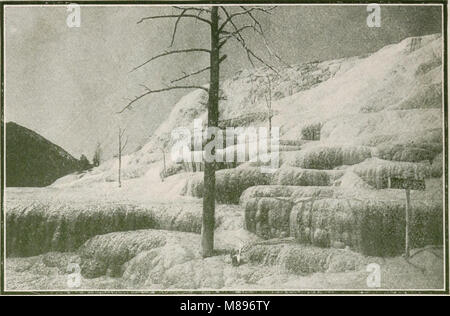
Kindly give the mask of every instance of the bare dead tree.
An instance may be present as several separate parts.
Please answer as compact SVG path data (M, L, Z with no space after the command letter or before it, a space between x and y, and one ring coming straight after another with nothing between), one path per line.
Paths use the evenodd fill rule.
M166 177L167 172L166 167L166 153L164 147L160 147L160 149L163 155L163 177L162 175L161 179L163 183L165 177Z
M92 159L94 167L98 167L100 165L102 157L101 158L102 154L101 143L99 142L97 142L94 154L93 159Z
M263 78L264 82L265 80L266 88L264 94L265 103L266 103L267 112L269 129L269 136L271 131L272 125L273 112L272 107L272 80L269 74L265 74L267 75L258 75L255 77L259 78Z
M273 115L272 106L272 93L271 80L269 76L267 76L268 85L267 89L267 93L265 95L266 105L268 113L269 130L269 134L270 136L272 125L272 119Z
M118 158L119 162L118 169L118 184L120 188L121 186L121 161L122 153L125 149L128 141L128 137L126 137L125 141L122 145L123 138L125 131L125 129L122 130L119 126L118 135Z
M220 53L225 44L234 39L245 52L252 66L257 62L276 72L278 71L250 48L244 35L246 31L251 30L261 37L270 55L282 60L270 50L261 25L255 14L270 14L275 7L226 7L222 6L196 7L174 6L173 8L179 12L172 14L143 17L137 23L159 19L175 19L170 45L169 49L149 59L131 70L136 71L151 62L167 56L180 54L203 53L209 54L210 60L209 65L192 72L184 72L177 78L170 81L170 85L157 89L151 89L145 85L141 85L144 89L143 93L131 99L120 112L130 108L141 99L151 94L160 93L180 89L201 89L208 93L207 111L208 115L208 127L218 127L220 91L219 84L220 65L228 56ZM202 239L201 243L203 258L214 254L215 200L215 162L205 162L204 175L203 211L202 218ZM178 49L172 49L180 22L186 19L193 19L210 29L210 48L201 47ZM209 70L209 87L189 84L180 85L176 83L193 77ZM214 140L214 135L208 135L207 144ZM214 146L211 154L215 155Z

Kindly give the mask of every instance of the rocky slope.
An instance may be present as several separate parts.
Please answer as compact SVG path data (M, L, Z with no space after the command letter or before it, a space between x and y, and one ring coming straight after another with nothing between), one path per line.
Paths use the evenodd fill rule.
M438 178L442 175L442 36L437 34L420 37L408 38L369 55L322 62L317 61L283 68L276 73L267 68L241 71L221 84L220 120L222 127L255 126L267 126L267 94L270 80L273 113L272 126L280 128L280 162L278 170L273 174L261 173L261 162L224 164L216 174L217 202L224 204L240 204L245 210L246 228L264 238L290 236L309 243L330 246L337 244L357 248L366 254L387 255L397 254L403 250L404 194L402 190L392 190L394 181L428 179L424 194L413 192L413 199L417 201L417 230L413 229L413 237L417 242L414 247L441 243L442 183ZM147 145L140 150L125 157L123 161L123 179L133 179L133 187L149 187L158 194L145 193L172 201L176 195L203 197L202 165L197 163L172 164L170 158L171 132L180 127L193 128L193 120L199 118L206 122L206 92L197 90L186 95L176 104L167 120L163 122ZM57 181L53 187L97 186L116 181L117 162L113 160L80 177L67 177ZM379 242L359 247L368 240L356 240L368 226L389 232ZM320 223L301 223L309 203L311 209L324 208ZM158 178L163 166L161 148L165 148L168 167L161 182ZM246 191L259 186L263 195L247 199ZM299 187L294 192L302 192L298 199L295 194L286 194L289 186ZM364 216L353 213L354 205L367 211ZM385 214L395 215L395 219L384 221ZM359 198L371 202L361 205ZM301 237L303 229L308 232L305 238ZM421 202L416 196L427 196ZM332 192L321 197L319 192ZM388 240L392 245L388 247L383 244ZM339 222L341 214L346 219Z
M286 144L298 144L304 139L303 148L324 145L362 145L376 148L387 154L379 158L404 161L431 160L442 150L442 40L440 33L421 37L408 38L396 44L390 45L370 55L321 62L316 61L279 69L278 74L264 68L253 70L243 70L222 83L221 88L223 99L220 104L220 119L226 126L267 126L267 108L265 98L268 87L268 77L271 81L273 118L272 125L280 127L280 140ZM171 132L178 127L193 128L193 119L200 118L206 121L206 93L202 90L196 90L183 97L174 107L167 120L162 123L148 143L138 151L124 158L124 178L138 178L144 176L154 161L162 161L161 146L170 152ZM94 172L96 182L113 178L111 171L118 162L112 159ZM420 153L419 157L410 158L409 152ZM60 182L71 182L75 179L65 179Z

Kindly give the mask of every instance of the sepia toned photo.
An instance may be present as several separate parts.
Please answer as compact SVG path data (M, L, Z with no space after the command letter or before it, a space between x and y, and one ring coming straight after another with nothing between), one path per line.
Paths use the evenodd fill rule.
M2 4L2 294L38 293L43 294L177 294L306 294L409 293L448 294L447 57L446 2L425 4L277 3L202 2L158 3L23 3L16 1ZM206 306L187 303L179 310L270 310L270 301L232 302Z

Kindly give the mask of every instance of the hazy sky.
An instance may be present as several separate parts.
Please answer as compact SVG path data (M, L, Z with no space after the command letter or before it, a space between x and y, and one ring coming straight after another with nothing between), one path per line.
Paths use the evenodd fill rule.
M95 145L99 140L104 146L107 154L111 154L116 146L118 126L126 127L130 138L129 150L133 150L150 136L152 132L167 116L171 108L186 91L171 92L147 97L137 104L134 109L119 115L115 113L127 103L127 98L131 98L143 92L140 83L155 88L162 87L162 83L179 76L184 71L189 72L208 64L208 55L200 53L162 59L134 72L130 70L152 56L165 50L169 46L174 20L158 20L136 23L141 18L145 16L178 11L172 8L149 6L112 6L81 6L81 28L69 28L66 24L67 6L6 6L5 14L5 119L32 129L65 149L78 158L84 152L90 159ZM381 6L381 28L369 28L366 23L367 13L366 6L279 6L270 17L260 16L271 46L286 61L293 64L314 60L324 60L371 53L388 44L395 43L407 37L441 32L441 6ZM175 48L184 48L192 46L209 47L208 30L203 24L185 19L180 24ZM226 77L239 69L251 67L244 52L235 44L231 42L225 48L228 58L221 68L221 76ZM248 33L249 42L257 52L264 50L255 34ZM196 77L202 83L206 82L206 75Z

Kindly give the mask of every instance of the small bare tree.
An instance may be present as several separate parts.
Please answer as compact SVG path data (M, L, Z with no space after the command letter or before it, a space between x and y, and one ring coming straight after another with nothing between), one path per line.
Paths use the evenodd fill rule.
M101 143L99 142L97 142L96 148L94 154L93 159L92 159L94 167L98 167L100 165L102 152L101 147Z
M258 75L255 77L259 78L263 78L264 82L265 80L266 88L264 94L265 103L266 103L268 121L269 129L269 135L270 135L272 124L273 113L272 108L272 80L269 73L265 75Z
M128 141L128 137L126 137L125 141L122 145L123 140L124 132L125 134L125 129L121 129L119 126L118 135L118 186L121 187L121 163L122 153L125 149Z
M221 50L230 39L236 41L246 54L252 66L256 61L276 72L275 68L266 62L250 48L243 34L248 30L255 32L262 40L268 51L269 55L281 60L268 46L261 23L257 19L256 13L269 14L276 7L230 7L218 6L184 7L172 6L178 13L165 15L149 16L141 19L136 23L160 19L175 19L170 45L168 50L154 56L131 70L135 71L160 58L176 54L205 53L209 55L210 61L208 66L191 72L185 72L177 78L170 81L170 85L157 89L151 89L145 85L141 85L145 91L140 95L130 100L122 110L129 109L137 102L148 95L152 94L181 89L200 89L208 93L208 101L207 106L208 118L207 127L218 128L220 91L219 86L219 71L220 65L228 56L220 54ZM214 245L215 209L215 173L216 167L215 162L205 162L204 171L204 183L202 225L202 256L207 257L213 255ZM187 19L193 19L200 22L209 28L210 38L210 48L199 47L178 49L172 49L180 21ZM192 84L179 85L177 83L207 71L209 71L209 87ZM207 144L214 141L214 135L208 135ZM214 157L215 151L213 146L212 153ZM238 18L242 23L238 23Z
M164 148L165 147L160 147L161 153L162 151L163 159L163 176L161 178L162 182L163 182L167 174L166 165L166 152Z
M269 134L270 136L272 125L272 119L273 115L272 106L272 91L271 80L269 76L267 76L268 85L267 92L265 95L266 104L268 113L269 130Z

